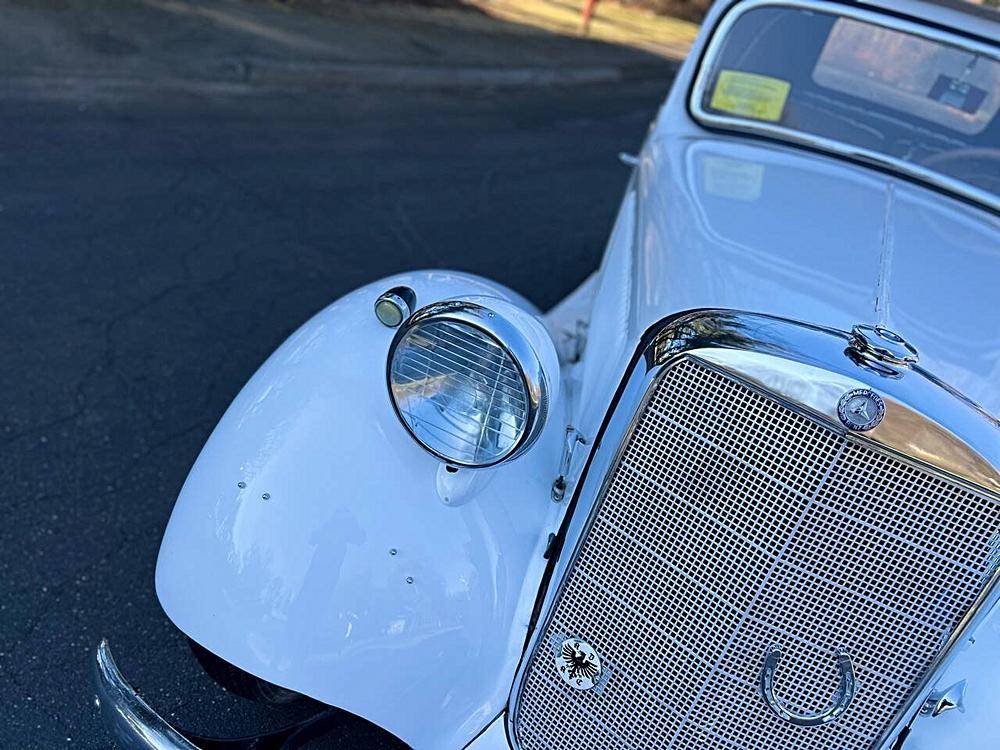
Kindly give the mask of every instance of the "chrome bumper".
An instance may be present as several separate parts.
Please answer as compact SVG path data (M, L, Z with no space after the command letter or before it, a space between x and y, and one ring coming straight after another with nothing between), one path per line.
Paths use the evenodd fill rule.
M151 708L126 681L114 661L107 640L102 640L96 651L94 666L94 686L96 694L96 702L106 726L122 750L199 750L196 746L185 738Z
M173 727L150 707L129 684L118 669L106 640L102 640L96 651L94 666L94 684L97 706L102 714L103 722L116 741L119 750L200 750L199 744L217 750L299 750L318 738L329 737L343 726L342 712L335 708L318 705L317 712L309 717L264 733L228 739L188 736Z
M201 750L155 712L136 692L119 671L106 640L102 640L96 650L93 671L96 702L106 727L113 736L119 750ZM313 740L327 735L330 730L340 726L337 709L330 709L300 723L269 734L235 740L206 740L212 747L236 750L298 750ZM510 750L504 727L505 716L502 714L468 746L465 750Z

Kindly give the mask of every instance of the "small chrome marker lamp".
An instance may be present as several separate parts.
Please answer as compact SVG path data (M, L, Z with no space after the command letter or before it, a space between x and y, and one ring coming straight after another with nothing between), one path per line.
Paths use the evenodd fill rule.
M491 466L510 460L526 451L539 436L549 408L550 383L537 350L543 341L552 344L539 321L511 303L498 298L472 297L434 303L418 310L401 325L391 344L387 365L387 379L390 398L399 419L418 444L450 466L473 468Z
M410 317L416 304L416 295L410 287L394 287L380 295L376 300L374 307L376 318L384 325L391 328L397 327Z

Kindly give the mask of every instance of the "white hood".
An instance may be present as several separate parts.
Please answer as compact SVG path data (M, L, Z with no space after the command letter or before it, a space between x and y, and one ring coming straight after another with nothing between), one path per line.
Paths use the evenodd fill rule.
M1000 219L984 210L887 174L797 149L743 139L662 136L650 140L640 165L632 302L638 332L676 311L703 308L720 308L762 313L848 331L858 323L880 323L898 332L919 350L921 366L996 416L1000 406Z

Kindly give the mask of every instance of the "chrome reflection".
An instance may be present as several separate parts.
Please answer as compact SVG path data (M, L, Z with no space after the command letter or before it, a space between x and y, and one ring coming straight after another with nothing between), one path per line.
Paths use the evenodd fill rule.
M869 391L871 382L801 362L750 350L707 347L693 350L691 355L711 363L742 379L771 392L780 394L792 403L824 418L832 424L841 423L838 407L843 394L859 390ZM1000 493L1000 470L983 455L944 426L889 394L889 389L885 386L879 389L885 405L885 417L872 429L864 433L865 438L906 456L916 459L982 487Z
M780 645L775 644L768 649L760 676L759 685L763 699L775 715L796 726L809 727L821 726L835 720L844 714L856 695L858 685L851 656L843 649L836 654L836 658L839 675L838 685L827 708L817 713L797 713L784 706L777 698L774 691L774 678L782 650Z
M936 689L930 694L920 710L920 716L936 717L948 711L958 709L960 713L964 713L966 708L964 704L966 685L966 680L962 680L944 689Z
M197 746L193 744L162 719L131 687L120 672L111 653L107 640L102 640L97 648L94 665L94 685L97 703L102 715L105 725L122 748L126 750L198 750Z
M200 737L190 733L182 734L154 711L137 693L120 672L111 653L110 647L106 639L100 642L95 654L93 677L96 701L104 723L121 750L297 750L314 744L316 740L330 736L343 727L343 712L317 703L317 712L312 716L269 732L230 739Z
M879 362L905 367L909 367L916 364L920 360L917 350L899 334L881 325L857 325L852 328L851 334L850 345L864 361L875 360Z

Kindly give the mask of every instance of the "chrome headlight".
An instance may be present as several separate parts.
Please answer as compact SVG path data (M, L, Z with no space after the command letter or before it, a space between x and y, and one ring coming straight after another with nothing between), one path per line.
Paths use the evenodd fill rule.
M466 300L437 303L419 310L398 330L389 353L388 382L392 402L402 423L421 446L447 463L467 467L489 466L514 457L531 445L543 425L548 401L547 386L540 360L521 329L500 314L476 302Z

